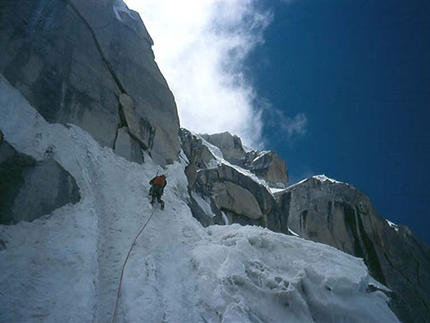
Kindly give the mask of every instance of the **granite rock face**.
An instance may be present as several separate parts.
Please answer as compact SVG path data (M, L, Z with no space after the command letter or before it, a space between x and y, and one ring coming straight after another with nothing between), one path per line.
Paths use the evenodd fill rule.
M209 135L205 134L201 135L203 139L220 149L223 155L224 159L234 164L240 163L241 160L245 154L245 151L242 145L241 139L237 136L232 135L227 132L216 134Z
M258 177L266 181L271 187L284 188L288 186L288 170L285 161L280 158L275 152L271 151L252 150L245 148L242 144L241 139L237 136L232 135L227 132L209 135L204 134L200 137L218 148L222 154L224 159L229 162L242 168L250 171Z
M32 221L42 216L50 213L56 209L68 203L74 204L80 200L79 190L73 177L59 164L55 160L48 158L42 161L37 161L33 158L24 154L17 152L10 144L5 141L0 141L0 224L7 225L15 224L22 221Z
M270 187L277 188L286 188L288 185L288 170L285 161L281 159L279 155L272 151L259 151L253 150L246 153L244 157L243 166L244 168L249 170L254 173L258 177L264 179L268 183Z
M207 215L208 219L201 221L205 225L217 223L224 223L219 214L224 214L229 223L253 224L267 226L267 218L275 207L276 202L267 185L263 185L264 180L261 180L250 171L245 169L241 171L235 164L244 164L246 153L242 146L240 139L227 133L216 135L195 135L185 129L181 129L180 134L183 150L190 162L186 169L186 175L188 179L190 191L194 190L211 201L212 207L215 210L212 215ZM191 203L198 219L202 220L202 210L198 209L195 203ZM224 152L228 157L229 161L225 161ZM204 138L212 139L209 143ZM214 145L219 143L220 147Z
M100 144L121 150L120 146L125 142L122 137L117 143L119 129L127 134L137 144L129 145L124 149L133 149L132 155L141 154L141 149L147 151L157 163L162 165L177 160L180 147L178 137L179 121L173 96L155 62L151 47L153 43L138 14L128 9L122 0L58 0L60 1L42 0L38 1L7 1L0 6L0 71L11 84L17 88L48 122L76 124L91 134Z
M231 182L220 183L218 182L212 187L213 198L215 202L220 208L231 211L237 214L240 214L254 220L260 219L263 215L260 208L258 203L255 198L250 191L235 184Z
M289 207L284 210L283 217L287 218L288 228L304 238L329 245L355 256L363 258L374 278L388 287L392 290L390 306L402 322L429 322L430 312L430 248L406 227L391 225L376 212L367 196L352 186L334 181L317 175L289 188L278 196L278 201L283 200Z
M245 175L233 167L226 165L221 165L216 168L201 170L197 172L196 189L205 196L209 196L215 203L218 209L226 214L230 223L251 224L266 226L267 216L271 211L275 204L275 200L266 187Z

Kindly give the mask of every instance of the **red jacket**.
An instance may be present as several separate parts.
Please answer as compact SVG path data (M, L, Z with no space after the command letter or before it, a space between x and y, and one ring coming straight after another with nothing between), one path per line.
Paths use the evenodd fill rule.
M161 176L157 176L150 180L149 184L151 185L155 185L164 188L167 184L167 183L165 175L159 175Z

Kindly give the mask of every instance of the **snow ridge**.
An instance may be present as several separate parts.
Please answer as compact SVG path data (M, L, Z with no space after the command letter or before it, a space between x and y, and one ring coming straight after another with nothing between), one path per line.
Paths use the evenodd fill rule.
M330 178L323 174L321 175L316 175L312 177L320 181L321 182L330 181L328 182L340 184L345 184L341 182Z

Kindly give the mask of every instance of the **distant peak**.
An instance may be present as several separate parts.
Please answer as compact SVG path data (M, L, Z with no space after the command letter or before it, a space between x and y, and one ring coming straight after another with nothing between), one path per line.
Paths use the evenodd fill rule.
M319 181L321 183L329 182L330 183L338 184L342 184L350 186L349 184L332 179L323 174L321 175L314 175L310 177L304 179L296 183L289 186L288 188L290 189L297 186L298 185L302 184L307 183L312 179Z
M330 182L340 184L345 184L345 183L332 179L323 174L321 175L315 175L311 177L318 180L321 182L329 181Z

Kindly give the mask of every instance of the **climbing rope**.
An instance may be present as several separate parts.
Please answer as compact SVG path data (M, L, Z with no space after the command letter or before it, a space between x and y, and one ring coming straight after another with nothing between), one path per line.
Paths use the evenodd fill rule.
M148 219L144 224L134 239L131 245L122 267L120 279L118 289L115 305L112 323L115 323L116 321L118 306L120 295L120 294L125 267L131 253L132 249L136 242L138 238L143 231L146 226L155 212L156 209L154 208L151 214Z

